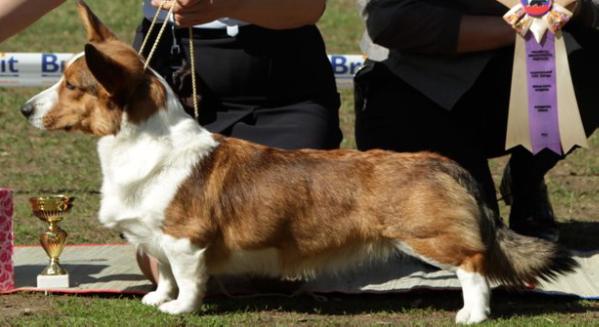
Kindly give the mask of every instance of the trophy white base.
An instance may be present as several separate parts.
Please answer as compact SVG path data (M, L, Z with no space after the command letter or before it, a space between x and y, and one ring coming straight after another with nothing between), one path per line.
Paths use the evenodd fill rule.
M68 274L64 275L57 275L53 276L37 275L37 288L44 289L67 288L70 286L69 281L69 275Z

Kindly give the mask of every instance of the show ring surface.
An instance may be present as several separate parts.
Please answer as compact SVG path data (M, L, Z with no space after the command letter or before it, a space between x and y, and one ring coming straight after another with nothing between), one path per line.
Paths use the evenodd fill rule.
M37 273L47 265L47 258L40 246L16 247L14 256L15 272L15 289L9 292L30 291L43 291L78 294L93 293L144 294L153 290L154 286L144 277L137 265L135 258L136 249L132 246L125 244L113 245L74 245L66 247L61 258L62 265L69 271L72 287L64 289L40 289L35 287ZM406 292L417 289L460 290L459 282L453 273L434 269L408 257L398 256L385 263L368 265L333 276L323 276L300 285L299 291L310 293L330 293L334 292L350 294L367 293L383 293ZM575 296L586 299L599 299L599 252L576 252L576 259L582 267L574 273L560 277L555 281L539 285L534 291L547 294ZM256 291L248 277L232 279L221 279L227 292L231 294L248 294ZM222 293L222 289L212 286L212 293Z

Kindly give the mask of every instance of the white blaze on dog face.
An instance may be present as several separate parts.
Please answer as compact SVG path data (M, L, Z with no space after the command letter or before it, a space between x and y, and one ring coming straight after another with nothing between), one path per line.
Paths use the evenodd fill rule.
M41 129L45 129L43 122L43 118L48 111L57 103L58 99L58 91L63 81L61 78L61 80L49 88L28 100L21 111L25 112L27 110L32 110L31 115L27 117L30 123L34 126ZM26 109L29 105L32 108Z

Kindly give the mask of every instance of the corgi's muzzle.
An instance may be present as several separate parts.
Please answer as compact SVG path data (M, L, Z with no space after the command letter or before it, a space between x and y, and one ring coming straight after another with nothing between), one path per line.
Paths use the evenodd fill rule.
M27 103L23 105L20 110L23 115L28 119L34 112L34 108L33 104L29 103Z
M45 129L43 122L43 114L39 114L39 110L36 110L36 105L34 101L30 100L22 106L20 110L23 116L28 120L30 124L37 128L41 129Z
M60 82L59 82L42 92L34 96L23 105L20 110L24 117L35 127L41 129L46 129L43 120L45 115L49 112L51 108L55 106L58 100L58 90Z

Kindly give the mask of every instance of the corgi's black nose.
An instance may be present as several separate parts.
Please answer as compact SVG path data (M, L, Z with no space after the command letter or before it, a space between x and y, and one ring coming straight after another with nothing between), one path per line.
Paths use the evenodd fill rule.
M34 108L33 104L29 103L27 103L21 107L21 112L26 118L30 117L33 113L34 112Z

